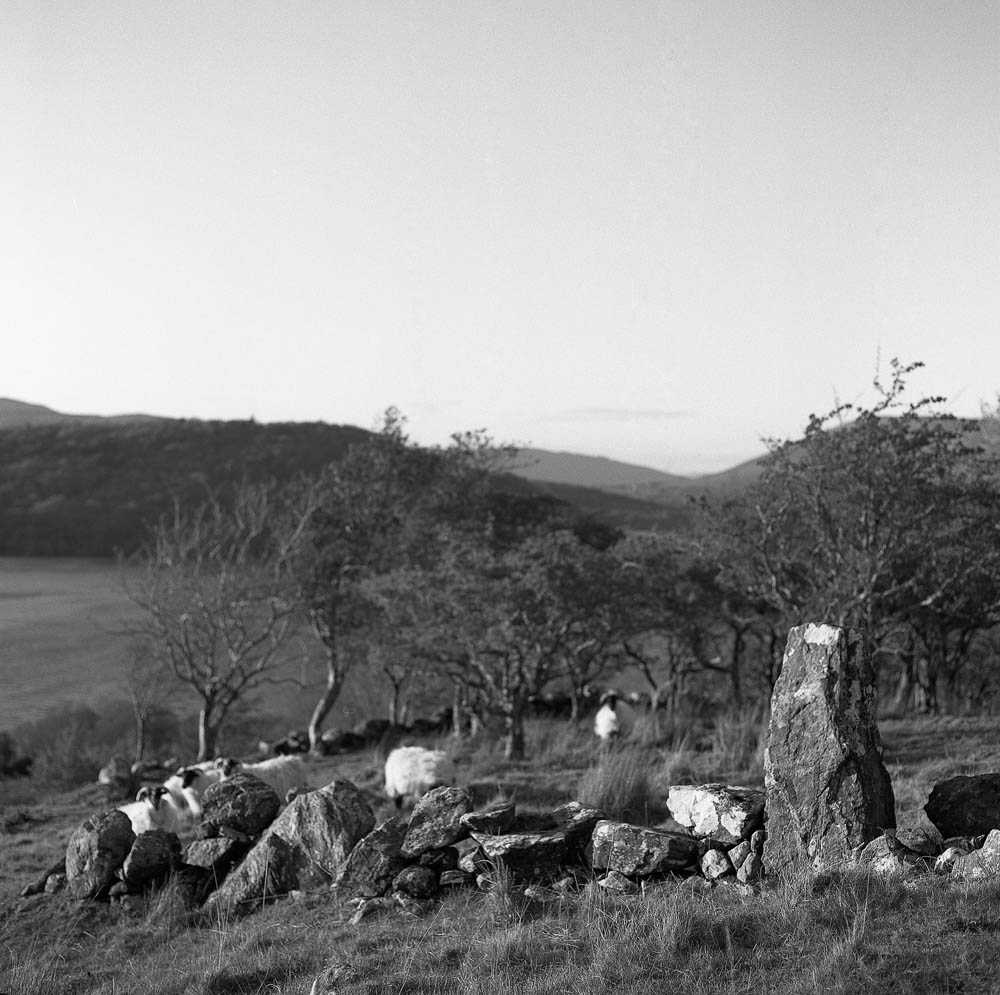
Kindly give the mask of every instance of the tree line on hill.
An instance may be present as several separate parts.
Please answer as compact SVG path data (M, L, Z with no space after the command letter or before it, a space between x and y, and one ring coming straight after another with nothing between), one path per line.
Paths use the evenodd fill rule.
M391 689L391 718L418 692L432 691L483 722L501 722L508 757L523 756L529 703L557 690L577 701L596 683L616 680L627 669L668 717L722 702L738 706L770 700L789 627L813 620L860 629L887 699L929 710L990 701L996 689L1000 609L1000 475L993 455L968 441L968 425L936 413L940 398L906 399L906 378L919 364L895 363L872 408L845 405L809 419L803 439L770 442L763 472L744 493L722 502L701 501L695 529L685 532L627 530L583 514L543 493L513 493L496 485L511 452L480 433L456 435L448 447L420 447L408 440L403 417L390 409L380 430L351 445L339 459L283 485L245 480L196 503L180 500L152 526L130 574L129 597L140 607L151 666L192 688L201 702L199 754L212 756L221 726L249 692L274 679L280 648L297 616L307 618L326 660L326 681L309 721L310 743L317 748L325 720L351 675L364 668L381 674Z
M138 550L146 536L148 523L154 522L178 500L187 507L218 493L234 480L289 483L301 474L314 475L372 434L358 427L310 423L261 424L254 421L205 421L193 419L153 419L135 420L67 419L60 421L0 428L0 556L72 556L109 557ZM572 504L586 514L607 516L625 527L684 529L692 518L683 496L664 503L567 485L534 483L506 473L503 488L517 494L543 493Z
M371 434L359 428L318 423L261 424L254 421L207 421L180 419L159 419L133 422L66 421L0 429L0 556L114 556L118 551L133 552L142 544L148 526L177 500L186 505L196 503L238 477L253 481L290 480L300 473L315 473Z

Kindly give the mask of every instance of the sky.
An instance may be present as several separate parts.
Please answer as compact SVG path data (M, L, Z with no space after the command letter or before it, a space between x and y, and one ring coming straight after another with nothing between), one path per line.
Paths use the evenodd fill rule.
M874 400L872 381L894 358L926 365L910 379L914 395L944 394L953 413L973 417L1000 392L1000 8L993 0L758 0L454 0L189 0L5 0L0 7L0 274L0 395L73 413L324 422L376 427L390 405L402 412L414 442L444 445L452 433L482 428L498 442L603 456L687 475L722 470L762 453L765 438L796 438L813 412Z

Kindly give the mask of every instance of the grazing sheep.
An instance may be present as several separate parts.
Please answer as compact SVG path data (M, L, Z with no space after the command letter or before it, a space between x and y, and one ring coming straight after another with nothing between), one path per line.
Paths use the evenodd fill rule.
M160 828L176 831L172 824L175 818L175 811L169 801L165 807L161 802L164 796L170 797L166 788L162 786L144 787L139 790L134 801L118 806L118 810L126 814L132 825L133 832L137 835L150 830Z
M610 691L602 695L600 702L601 706L595 716L594 725L595 735L606 745L628 736L631 732L635 721L635 710L627 703L620 700L617 692Z
M176 808L186 813L187 820L192 823L200 819L202 812L201 798L209 786L223 778L223 772L218 765L219 761L204 761L189 766L180 768L164 782L164 786Z
M431 750L417 746L405 746L394 749L389 755L385 764L385 792L400 809L405 797L419 798L434 787L455 784L456 772L454 764L443 750Z
M292 789L310 789L308 768L301 756L291 755L273 757L254 763L243 763L232 758L225 758L218 761L223 780L237 770L253 775L271 786L283 801Z

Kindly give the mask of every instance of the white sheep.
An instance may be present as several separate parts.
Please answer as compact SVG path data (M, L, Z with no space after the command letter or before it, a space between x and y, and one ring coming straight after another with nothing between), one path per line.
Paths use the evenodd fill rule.
M635 721L635 710L627 703L620 700L617 692L610 691L601 696L599 709L595 716L594 725L595 735L605 744L609 744L621 738L626 738L632 731Z
M455 765L443 750L432 750L417 746L403 746L390 751L385 764L385 792L398 808L402 808L403 800L408 796L416 800L433 788L440 786L453 785L456 780Z
M237 770L253 775L271 786L283 802L290 791L308 790L310 786L308 768L301 756L291 755L274 756L255 763L244 763L231 758L221 759L218 763L224 780Z
M139 790L134 801L118 806L118 810L126 814L136 835L155 829L165 829L177 833L186 820L181 811L175 807L166 788L162 786L144 787Z

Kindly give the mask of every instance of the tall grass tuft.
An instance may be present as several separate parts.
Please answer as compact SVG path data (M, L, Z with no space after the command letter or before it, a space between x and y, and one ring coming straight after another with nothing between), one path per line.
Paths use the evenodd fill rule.
M709 740L714 766L720 771L747 775L747 779L763 781L763 757L767 741L768 715L766 708L759 706L740 711L734 709L721 713L714 718L709 736Z
M610 818L628 821L654 821L661 816L658 805L654 805L649 776L648 753L640 748L624 745L605 750L596 764L586 770L578 781L576 796L582 803L602 810Z

